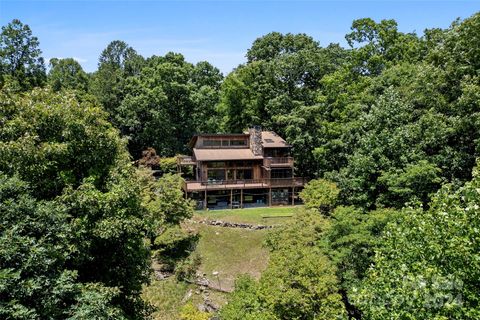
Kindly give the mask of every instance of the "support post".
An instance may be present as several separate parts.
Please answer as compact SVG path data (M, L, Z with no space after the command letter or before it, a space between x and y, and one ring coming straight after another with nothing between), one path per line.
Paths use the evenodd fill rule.
M240 208L243 208L243 189L240 189L241 193L240 191Z
M205 189L205 193L204 204L205 205L203 206L205 211L207 208L207 189Z
M294 186L293 188L292 186L292 207L294 204L295 190Z
M270 207L272 204L272 190L273 189L269 188L268 199L268 206Z
M233 209L233 189L229 190L231 191L230 194L230 209Z

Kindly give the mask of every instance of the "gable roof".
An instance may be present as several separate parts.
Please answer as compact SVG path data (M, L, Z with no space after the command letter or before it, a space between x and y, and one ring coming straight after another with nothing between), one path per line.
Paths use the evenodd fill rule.
M271 148L288 147L292 147L286 141L274 132L272 131L262 131L262 144L264 148Z

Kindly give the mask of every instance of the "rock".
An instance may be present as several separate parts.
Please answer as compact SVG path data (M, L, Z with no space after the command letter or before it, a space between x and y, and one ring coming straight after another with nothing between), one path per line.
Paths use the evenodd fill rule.
M182 300L182 303L184 303L191 297L193 292L191 288L185 295Z
M161 270L154 270L154 274L156 279L159 280L164 280L172 276L173 274L174 273L159 271Z
M256 225L244 223L239 223L227 222L219 220L203 220L199 222L205 224L206 224L214 226L226 227L235 228L239 228L255 230L269 229L274 227L275 226L260 225ZM216 232L215 234L217 235L220 233Z

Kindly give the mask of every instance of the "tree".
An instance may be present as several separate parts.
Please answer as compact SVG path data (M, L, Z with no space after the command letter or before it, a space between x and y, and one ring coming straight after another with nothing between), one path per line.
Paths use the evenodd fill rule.
M316 179L308 182L300 193L300 196L304 202L306 207L312 209L317 209L321 212L325 214L329 214L331 210L335 207L338 195L340 191L337 187L335 183L322 179Z
M5 177L1 182L6 193L2 194L1 235L2 258L0 265L2 280L1 289L3 314L15 318L17 310L30 318L47 318L58 319L87 317L140 319L147 313L140 295L142 286L149 278L149 250L144 240L148 226L145 222L148 209L142 202L141 187L130 161L124 142L106 118L105 112L87 102L77 102L71 93L56 94L47 89L38 89L23 95L15 95L9 92L0 92L0 118L4 122L0 129L0 171Z
M388 66L403 61L407 61L412 62L420 60L423 54L425 54L424 46L415 33L404 34L398 31L396 20L382 20L378 23L368 18L354 20L351 27L352 32L344 36L352 49L357 46L353 56L354 57L352 66L356 72L366 75L378 75Z
M384 185L388 191L380 195L377 201L381 204L387 206L396 206L400 203L407 204L405 203L418 201L426 208L431 196L441 185L442 180L439 176L441 169L425 160L421 160L417 163L413 164L407 164L405 170L396 170L393 172L385 172L378 180L379 183Z
M338 289L338 282L335 274L336 268L329 258L322 252L321 246L325 232L328 227L328 221L315 211L299 213L293 222L270 234L265 243L271 252L268 267L263 273L258 283L248 279L242 278L236 282L236 289L228 304L220 311L221 319L346 319L345 310Z
M82 92L87 92L89 88L89 79L87 74L83 70L81 66L77 61L72 58L68 58L62 59L52 58L50 61L50 70L48 74L48 82L54 91L59 91L62 89L67 89L78 90Z
M200 63L195 66L187 62L181 54L169 53L163 57L154 56L148 59L145 66L139 75L128 79L125 91L126 95L118 109L116 120L121 131L129 140L129 149L132 155L136 158L140 156L141 152L149 147L153 147L160 156L169 157L188 151L186 146L192 135L200 130L215 130L211 122L205 119L206 115L213 113L213 106L218 99L218 89L221 76L220 72L207 63Z
M78 275L74 270L69 270L65 267L66 261L73 251L68 245L71 240L71 228L67 222L68 216L65 206L59 203L45 202L38 202L32 195L32 191L26 182L22 181L16 176L9 177L4 174L0 174L0 276L0 317L4 319L38 319L43 318L62 319L68 315L64 307L65 304L70 304L73 297L78 294L79 288L76 283Z
M110 120L116 125L116 116L120 105L125 95L125 85L128 78L136 76L139 74L144 65L144 60L142 56L138 54L135 50L126 43L119 40L115 40L110 43L102 52L99 58L98 71L94 73L92 83L92 92L97 98L104 108L110 115Z
M324 254L328 256L336 266L336 273L339 283L339 290L349 316L355 319L361 319L361 311L357 306L352 303L351 297L355 288L361 284L365 277L368 270L373 263L375 251L383 245L382 237L387 224L399 218L399 212L391 209L383 209L367 212L351 207L343 207L339 206L333 210L326 234L326 242L323 248Z
M315 49L319 47L318 42L314 41L313 38L305 34L294 34L288 33L284 35L278 32L272 32L255 40L251 47L247 52L247 56L248 62L263 60L268 61L276 58L281 55L285 55L295 53L302 50Z
M0 75L9 78L4 80L14 81L18 86L20 90L28 90L34 87L42 85L45 80L45 70L44 61L42 57L38 39L32 35L32 31L28 25L24 25L20 20L14 19L7 25L2 27L2 31L0 35Z
M474 179L456 191L450 184L445 186L437 192L428 210L413 207L404 209L401 219L387 226L382 239L383 245L377 249L373 265L368 272L364 283L357 287L355 298L357 305L361 307L366 319L405 318L440 319L477 319L480 315L478 307L479 299L478 278L480 274L480 269L478 265L479 249L480 181L477 168L474 170Z

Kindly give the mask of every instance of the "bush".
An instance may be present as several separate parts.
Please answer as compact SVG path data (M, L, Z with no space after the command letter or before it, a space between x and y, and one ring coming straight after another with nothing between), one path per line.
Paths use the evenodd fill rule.
M210 314L206 312L199 311L192 303L187 303L182 309L180 315L180 319L183 320L206 320L210 319Z
M198 253L194 253L186 259L178 263L175 269L175 275L177 280L179 281L183 281L188 280L193 281L195 277L197 271L201 263L201 257Z
M338 195L340 191L335 183L322 179L316 179L310 181L300 193L300 196L304 202L307 208L316 209L320 210L323 213L328 214L334 207L336 203Z

